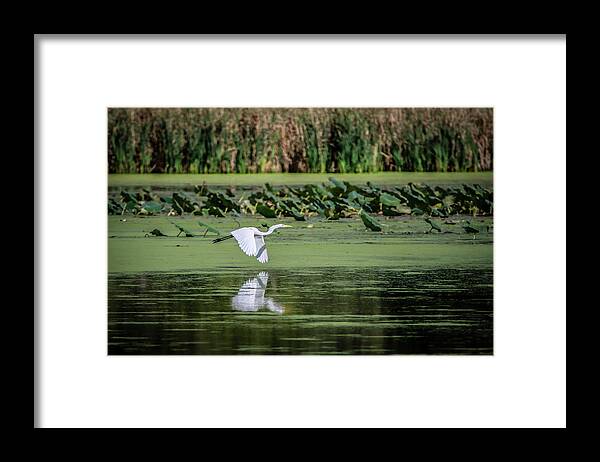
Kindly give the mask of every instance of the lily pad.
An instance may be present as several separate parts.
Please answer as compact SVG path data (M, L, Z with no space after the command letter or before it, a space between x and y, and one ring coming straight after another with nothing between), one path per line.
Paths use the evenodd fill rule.
M142 208L141 210L146 212L150 214L158 213L161 211L162 207L160 203L152 201L148 201L148 202L143 203Z
M292 209L291 211L292 215L296 221L305 221L305 216L299 212L295 209Z
M137 204L137 199L135 195L126 191L121 191L120 196L121 194L121 202L127 203L132 202L136 202Z
M114 215L121 214L123 210L123 207L115 200L111 198L108 203L108 211L109 215Z
M181 194L175 192L172 196L173 202L173 207L180 215L184 212L193 212L195 209L194 205L188 198Z
M220 208L215 206L212 206L207 209L208 216L209 215L220 217L225 217L226 215Z
M270 208L263 204L258 204L256 208L257 212L262 215L266 218L276 218L276 211L271 208Z
M383 215L386 216L396 216L403 215L397 209L393 207L383 206L382 209Z
M333 185L334 187L330 189L336 194L340 194L345 193L347 188L344 182L338 180L330 176L329 180Z
M130 201L126 203L125 208L126 211L134 211L139 210L139 209L137 201Z
M401 204L400 199L392 195L385 192L382 192L379 199L382 204L386 206L393 207L398 206Z
M208 192L208 189L206 183L201 184L203 185L195 185L194 188L195 193L199 196L206 196Z
M173 222L170 223L172 224L179 229L179 233L178 233L177 237L182 233L184 233L186 237L194 237L194 234L184 228L178 224Z
M206 228L207 230L207 232L211 232L216 234L219 235L221 234L220 231L213 227L201 221L198 221L199 225Z
M442 228L436 223L428 217L426 219L425 217L425 222L427 222L431 227L430 231L434 229L438 231L438 232L442 232Z
M373 218L369 215L363 211L360 211L360 216L363 222L367 228L373 231L382 231L382 229L379 223Z
M156 228L151 231L150 232L149 234L154 236L161 237L167 237L166 235L162 233L159 229Z

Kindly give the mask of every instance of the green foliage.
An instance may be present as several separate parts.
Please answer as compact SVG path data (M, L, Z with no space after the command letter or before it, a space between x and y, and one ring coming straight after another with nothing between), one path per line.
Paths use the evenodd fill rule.
M385 171L443 172L493 170L493 110L485 108L250 108L108 108L108 156L110 173L257 173L264 172L367 173Z
M148 234L145 235L147 236L151 235L159 237L168 237L159 230L160 229L155 228Z
M373 218L363 211L361 209L360 216L360 217L367 228L373 231L378 231L376 232L382 231L382 229L378 222Z
M258 204L255 210L266 218L274 218L277 216L274 210L263 204Z
M185 237L194 237L194 234L189 231L177 223L171 222L177 229L178 227L179 233L177 234L177 238L180 234L184 233Z
M435 222L428 217L426 219L425 217L425 222L427 222L430 226L430 232L435 229L436 230L439 232L442 232L442 228Z
M455 214L489 216L493 215L493 192L478 184L446 187L410 183L405 186L383 189L368 182L366 186L361 186L329 177L329 182L321 184L309 184L299 187L274 187L267 183L262 189L254 191L247 197L243 194L238 197L232 189L225 193L210 190L206 185L195 188L197 200L193 200L183 192L175 192L170 196L160 196L147 190L136 193L120 191L120 203L113 198L109 199L108 212L113 215L125 214L146 215L165 213L169 215L210 215L222 218L229 216L237 217L259 214L266 218L292 217L297 221L305 221L307 217L319 217L326 220L335 220L360 217L366 228L375 231L381 231L379 223L370 215L381 215L390 217L403 215L424 216L432 229L441 230L431 217L446 218ZM197 223L214 233L219 234L218 230L211 228L203 222ZM193 234L174 223L186 235ZM148 197L155 199L147 202Z
M162 205L158 202L153 201L149 201L147 202L143 202L140 211L141 214L145 214L150 215L159 213L162 209Z
M209 232L219 235L221 234L219 230L204 222L200 221L198 221L199 225L202 227L206 228L205 235L208 231Z
M381 203L385 206L389 206L394 207L400 205L400 199L397 197L385 192L382 192L379 199Z

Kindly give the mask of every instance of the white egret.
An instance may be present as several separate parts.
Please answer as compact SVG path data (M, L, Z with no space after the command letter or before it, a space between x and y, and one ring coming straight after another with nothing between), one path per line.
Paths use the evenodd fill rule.
M292 226L284 224L275 224L269 228L266 232L261 231L255 227L243 227L230 232L229 235L213 240L212 243L217 243L231 238L235 238L239 246L244 253L249 256L255 256L260 263L264 263L268 262L268 256L264 239L264 237L269 235L279 228L292 227Z
M260 272L257 276L246 281L240 288L237 295L232 298L232 309L238 311L254 312L264 309L281 314L285 309L271 298L264 296L267 285L269 274L266 272Z

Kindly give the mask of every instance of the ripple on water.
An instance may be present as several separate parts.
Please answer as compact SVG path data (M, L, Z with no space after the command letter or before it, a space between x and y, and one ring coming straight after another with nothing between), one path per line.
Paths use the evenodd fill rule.
M464 354L493 354L493 279L491 270L446 269L422 271L408 271L380 268L341 269L323 268L293 270L270 270L265 277L236 267L222 271L195 273L167 273L109 274L108 354Z

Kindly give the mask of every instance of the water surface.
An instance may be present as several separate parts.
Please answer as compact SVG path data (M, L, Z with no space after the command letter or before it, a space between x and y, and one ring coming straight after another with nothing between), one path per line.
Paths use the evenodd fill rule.
M444 268L408 271L404 269L366 268L345 268L273 269L261 272L238 268L216 269L212 271L184 273L167 272L108 274L108 353L117 355L204 354L223 355L250 354L435 354L484 355L493 353L493 308L492 270Z

